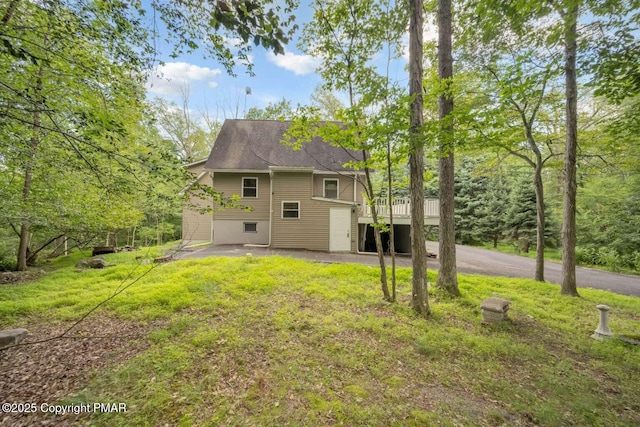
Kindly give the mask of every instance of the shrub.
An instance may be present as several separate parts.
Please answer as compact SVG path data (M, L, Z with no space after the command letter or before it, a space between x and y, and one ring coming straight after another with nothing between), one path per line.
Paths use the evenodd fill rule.
M614 249L606 247L597 247L589 244L588 246L576 247L576 260L579 264L586 265L590 265L603 266L614 271L629 270L636 271L640 271L640 252L635 252L628 254L622 254Z

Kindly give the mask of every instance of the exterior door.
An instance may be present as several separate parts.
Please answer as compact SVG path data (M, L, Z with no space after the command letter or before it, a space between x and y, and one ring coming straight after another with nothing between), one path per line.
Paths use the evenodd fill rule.
M330 225L329 248L330 252L350 252L351 248L351 208L330 208Z

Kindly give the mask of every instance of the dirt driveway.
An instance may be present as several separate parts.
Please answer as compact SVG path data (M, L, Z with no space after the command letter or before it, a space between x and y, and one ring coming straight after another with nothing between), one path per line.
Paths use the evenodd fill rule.
M533 278L535 266L535 259L478 248L457 245L457 263L458 271L462 273L524 278ZM298 250L283 250L253 247L245 247L241 245L222 245L220 246L206 246L182 254L180 258L203 258L213 256L243 256L249 253L255 256L279 255L330 263L353 263L369 265L378 265L377 257L373 254L344 254L317 252ZM625 295L640 296L640 276L623 275L589 268L577 267L576 274L579 289L586 287L606 290ZM548 282L560 284L562 275L560 262L545 261L545 278ZM411 257L401 256L397 258L398 267L411 267ZM427 247L430 252L438 253L438 242L428 242ZM429 259L427 269L439 269L437 260Z

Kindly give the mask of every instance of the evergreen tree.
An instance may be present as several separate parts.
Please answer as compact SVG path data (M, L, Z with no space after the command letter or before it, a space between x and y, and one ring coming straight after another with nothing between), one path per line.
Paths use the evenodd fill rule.
M531 184L531 178L527 175L523 175L516 180L513 184L512 191L510 198L510 204L507 210L505 222L508 235L518 246L521 251L528 252L532 242L536 239L536 201L535 190Z
M510 189L506 181L503 177L492 177L487 180L486 191L483 198L483 203L481 208L481 212L476 231L481 241L491 241L494 248L497 248L498 241L505 237L506 229L506 222L507 208L509 204Z
M459 243L464 244L473 244L482 237L479 230L482 219L487 213L483 207L486 202L486 177L482 176L474 176L474 172L476 161L470 158L465 158L456 172L455 181L455 217L456 237Z

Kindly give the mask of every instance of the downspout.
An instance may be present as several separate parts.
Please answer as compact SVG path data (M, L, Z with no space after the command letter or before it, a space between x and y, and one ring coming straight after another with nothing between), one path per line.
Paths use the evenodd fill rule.
M272 239L273 214L273 203L272 199L273 195L273 171L269 171L270 181L270 190L269 194L270 204L269 228L269 234L268 247L271 247Z
M354 172L353 179L353 200L356 204L357 202L357 176Z
M211 216L210 238L211 245L212 243L213 245L214 233L214 210L213 212L214 206L214 201L212 196L211 205L212 209ZM211 183L213 189L214 187L214 172L209 172L211 179Z
M353 198L354 204L356 207L356 228L355 232L356 242L356 254L360 254L359 247L360 240L359 231L359 227L360 225L357 219L359 215L358 211L357 198L357 175L355 172L353 175ZM365 225L365 229L366 231L366 227Z

